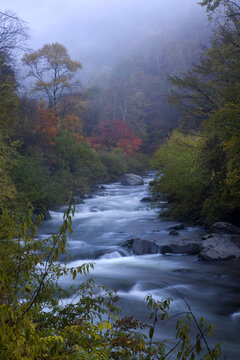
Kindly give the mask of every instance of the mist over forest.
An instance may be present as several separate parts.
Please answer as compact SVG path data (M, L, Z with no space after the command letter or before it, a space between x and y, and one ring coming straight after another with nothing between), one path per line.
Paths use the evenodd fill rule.
M49 42L59 42L66 46L72 57L82 62L83 68L80 77L85 83L92 75L98 76L108 70L116 63L134 54L143 43L152 38L160 36L164 39L177 33L184 37L191 37L193 32L197 32L199 37L199 45L207 43L209 25L205 11L199 6L195 0L146 1L139 0L123 1L116 0L112 1L108 0L72 1L68 4L64 1L42 1L33 7L30 1L23 1L19 2L11 0L7 4L3 4L3 8L15 12L30 26L30 39L26 44L33 49L38 48Z
M71 41L75 38L75 44L73 45L72 54L83 62L83 80L85 71L89 76L93 74L96 76L109 70L114 65L122 60L134 55L142 46L147 46L148 41L150 42L157 37L163 40L177 33L184 37L192 37L192 31L200 33L199 46L207 40L206 31L209 26L204 11L192 1L174 1L172 0L168 2L156 1L144 2L146 1L113 1L115 2L105 1L91 4L85 9L86 13L86 18L81 19L80 31L77 37L75 33ZM72 20L77 29L79 23L78 16L75 14L76 18ZM62 39L67 43L69 39L65 38L66 34Z

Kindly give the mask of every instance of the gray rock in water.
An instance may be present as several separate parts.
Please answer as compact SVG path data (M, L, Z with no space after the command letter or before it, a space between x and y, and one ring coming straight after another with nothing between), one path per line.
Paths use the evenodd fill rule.
M94 185L92 189L92 191L104 190L106 188L102 185Z
M199 244L195 243L191 243L182 245L173 244L165 245L161 247L161 253L164 254L170 253L171 254L177 254L192 255L199 254L200 250L200 248Z
M82 199L81 195L75 195L74 198L77 204L85 204L84 200Z
M145 197L140 200L142 202L150 202L153 200L149 197Z
M46 220L51 220L52 218L48 210L46 210L43 215L43 219Z
M167 228L167 230L183 230L185 228L184 224L175 224L177 225L173 225Z
M151 254L155 254L159 252L159 247L155 243L148 240L145 240L137 238L132 238L134 239L127 240L124 245L131 249L134 254L137 255Z
M217 234L213 234L213 236L206 238L202 243L202 249L198 257L202 260L213 261L217 261L234 259L240 257L240 235L219 233Z
M173 272L178 273L189 273L192 271L190 269L182 268L178 268L180 269L176 269L172 270Z
M124 185L129 185L133 186L138 185L143 185L144 183L143 178L141 176L133 174L126 174L122 176L121 180L121 184Z
M216 222L210 227L210 231L216 233L234 234L240 235L240 228L227 222Z
M174 235L175 236L180 234L175 230L173 230L169 232L169 235Z

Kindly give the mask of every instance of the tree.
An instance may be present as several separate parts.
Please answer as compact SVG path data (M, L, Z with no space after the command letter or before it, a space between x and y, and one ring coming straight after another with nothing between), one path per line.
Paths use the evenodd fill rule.
M0 53L4 53L6 55L11 55L14 50L19 49L23 50L23 41L27 39L27 28L26 24L15 15L9 12L0 12Z
M160 170L153 183L151 188L153 193L156 195L163 192L168 194L168 208L161 214L164 216L182 216L194 219L199 218L199 204L204 201L206 194L205 178L201 172L199 166L197 159L199 148L202 138L196 134L189 134L187 135L175 129L169 138L159 149L154 155L151 161L152 167Z
M35 90L40 92L47 98L49 107L53 107L57 108L58 101L73 87L71 81L74 74L83 67L80 62L74 61L70 58L66 48L62 45L58 43L51 43L43 46L41 49L25 54L22 60L29 70L28 75L36 79Z
M40 145L42 146L46 146L51 144L53 145L54 144L52 140L53 137L56 136L59 130L58 125L58 119L54 108L45 108L45 102L44 104L43 102L39 104L39 108L36 127L35 126L34 132L40 135Z
M228 9L232 8L238 9L236 10L240 11L240 5L236 2L238 1L226 0L204 0L200 2L201 7L202 6L206 6L208 12L211 12L222 6L225 7L229 8Z
M11 147L6 144L3 139L1 135L0 136L0 175L1 173L0 180L0 227L3 228L2 222L1 219L3 212L7 210L9 208L10 202L11 200L15 198L16 194L16 190L11 178L10 179L9 172L9 168L13 167L14 161L14 157L16 156L14 147L12 145Z
M12 56L15 51L23 48L23 41L27 39L27 28L22 20L10 12L0 12L0 132L4 139L12 137L16 127L16 113L18 109L18 105L19 99L17 95L17 90L18 86L15 75L15 70L13 64L13 60Z
M184 125L196 129L211 111L212 112L218 108L219 97L219 93L221 89L216 87L216 83L212 81L213 75L213 64L206 58L201 63L201 65L194 65L193 69L185 73L182 77L176 76L170 77L173 87L171 91L171 94L168 101L184 114L181 120ZM199 76L200 71L205 77Z
M18 108L18 104L19 100L16 94L17 86L14 72L11 66L7 64L6 59L4 55L0 53L0 130L2 134L5 138L13 134L16 123L16 113Z
M65 129L69 131L73 137L79 141L83 140L84 139L83 132L82 128L83 126L81 119L77 116L73 114L68 114L70 115L66 115L63 120L63 129Z

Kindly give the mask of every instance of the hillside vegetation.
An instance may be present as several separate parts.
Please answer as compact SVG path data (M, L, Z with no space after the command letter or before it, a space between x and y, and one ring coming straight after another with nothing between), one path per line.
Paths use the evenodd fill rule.
M182 115L179 129L174 131L164 145L159 148L152 161L152 166L159 168L163 175L157 178L153 187L153 192L163 191L168 193L170 203L168 215L189 217L193 219L201 218L208 224L223 220L239 224L240 206L240 164L239 160L240 142L239 130L240 126L240 54L239 50L240 32L240 6L238 2L224 1L203 1L201 5L206 5L211 17L218 21L211 39L211 46L202 53L200 61L189 70L181 76L174 76L170 78L175 88L170 97L170 101L181 111Z

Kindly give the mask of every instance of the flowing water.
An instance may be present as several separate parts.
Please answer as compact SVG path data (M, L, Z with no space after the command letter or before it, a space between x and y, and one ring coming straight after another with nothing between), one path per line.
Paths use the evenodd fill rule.
M144 178L144 186L123 186L119 183L108 184L94 193L92 197L86 199L84 204L77 205L73 223L73 233L68 242L69 246L68 254L70 258L70 266L78 266L85 262L95 261L95 268L91 275L97 283L118 290L120 297L119 305L123 315L133 315L140 320L148 321L148 314L145 303L145 298L147 294L151 293L155 299L170 297L174 300L171 307L171 314L186 311L186 307L182 295L190 305L197 319L202 316L215 325L215 332L212 342L224 341L228 344L223 349L224 353L222 358L230 360L240 360L240 265L232 263L215 263L199 262L197 256L169 256L160 254L137 256L130 254L128 248L122 246L126 240L136 237L153 241L161 245L174 241L176 237L168 235L168 227L175 223L157 218L155 210L151 208L149 203L141 202L142 198L148 196L148 183L154 175L150 174ZM58 230L62 222L64 207L51 212L52 220L44 222L42 230L42 237ZM205 231L199 227L186 227L178 236L184 239L199 239ZM160 337L171 339L175 332L175 319L157 328ZM77 279L66 278L63 283L66 287L77 283Z

